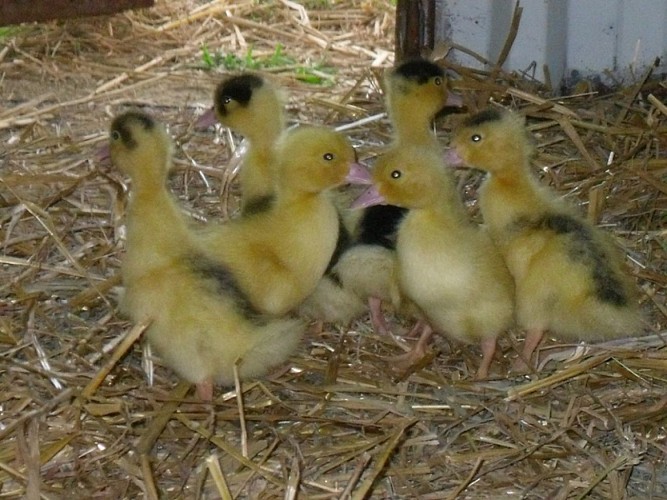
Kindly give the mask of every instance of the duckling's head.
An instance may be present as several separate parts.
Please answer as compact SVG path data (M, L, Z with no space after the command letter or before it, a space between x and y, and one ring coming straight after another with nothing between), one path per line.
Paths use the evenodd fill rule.
M431 120L441 109L448 105L457 105L448 101L450 94L448 90L444 70L434 63L424 59L413 59L403 63L387 74L385 81L386 100L388 111L394 121L402 119L395 115L402 113L409 113L414 116L417 112Z
M113 120L110 129L110 142L109 149L112 162L121 170L132 178L134 182L149 178L158 179L165 178L171 164L172 142L163 125L145 113L136 111L129 111L118 116Z
M466 118L451 140L451 149L447 157L448 162L454 165L467 165L494 173L509 167L523 165L532 153L532 145L525 128L525 119L518 114L506 111L502 112L491 108Z
M356 160L356 152L344 135L326 127L310 126L301 126L286 133L280 140L277 147L278 169L278 177L282 186L302 191L316 193L343 184L352 166Z
M281 132L283 125L283 103L276 88L267 80L257 74L251 73L242 73L225 79L216 87L214 95L214 109L219 121L224 125L243 135L251 138L255 135L263 133L268 127L277 128L276 133Z
M426 207L438 202L443 195L448 196L450 190L446 188L451 182L443 166L441 155L435 150L429 148L411 147L394 149L378 158L372 170L373 185L354 202L353 206L359 208L380 204L388 204L410 209L417 209Z

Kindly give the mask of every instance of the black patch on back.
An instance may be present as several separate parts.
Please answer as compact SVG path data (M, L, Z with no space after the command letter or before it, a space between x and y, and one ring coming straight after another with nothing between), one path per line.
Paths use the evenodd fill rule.
M242 212L242 216L250 216L259 214L264 213L269 211L273 205L275 201L275 195L264 195L248 200L244 206Z
M571 233L580 240L590 240L590 229L580 221L575 218L568 215L560 214L547 214L538 220L539 227L553 231L557 234L562 234Z
M144 113L136 111L130 111L117 116L112 122L110 131L118 133L123 144L128 149L134 149L137 145L137 141L132 135L132 125L138 124L145 130L150 130L154 128L156 123L150 116Z
M424 59L415 59L403 63L394 69L394 74L402 76L403 78L415 81L420 84L424 84L430 80L431 78L438 77L444 78L444 70L436 64Z
M254 90L262 86L264 82L259 76L252 74L243 74L224 81L216 88L214 99L214 104L217 112L224 117L227 113L226 106L228 100L232 99L244 107L250 102Z
M237 280L229 268L203 255L199 254L188 257L188 263L191 269L203 279L206 279L214 285L215 291L221 295L231 296L239 309L245 316L251 319L258 319L261 314L254 307L247 296L239 286Z
M595 284L595 295L602 301L620 307L627 305L628 301L622 282L610 267L609 263L610 257L605 251L595 240L591 228L579 220L571 216L562 214L547 213L533 222L523 221L518 221L517 226L551 231L559 235L569 235L568 255L573 262L581 262L588 265L592 268L592 277Z
M475 114L464 120L463 125L465 127L473 127L478 126L485 123L490 122L500 121L502 118L502 114L494 108L489 108L481 112Z
M391 205L378 205L366 208L360 221L359 234L357 243L373 245L378 245L391 250L395 250L396 246L396 239L398 226L408 210L404 208Z

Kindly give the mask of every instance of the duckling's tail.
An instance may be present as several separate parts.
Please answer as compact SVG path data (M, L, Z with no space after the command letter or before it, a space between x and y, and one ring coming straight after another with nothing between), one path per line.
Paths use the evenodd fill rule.
M299 319L282 319L271 321L252 332L256 339L238 362L239 376L242 379L259 377L286 361L289 357L295 353L306 329L306 323Z

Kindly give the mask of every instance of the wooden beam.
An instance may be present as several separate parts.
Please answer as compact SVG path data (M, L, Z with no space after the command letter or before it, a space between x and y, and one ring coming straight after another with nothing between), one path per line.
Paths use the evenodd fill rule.
M435 8L436 0L398 0L396 8L395 47L395 59L397 64L404 60L426 55L433 50L435 42L435 24L436 17Z
M38 22L56 19L67 19L86 16L112 14L128 9L150 7L154 5L154 0L23 0L0 0L0 26L16 24L27 22Z

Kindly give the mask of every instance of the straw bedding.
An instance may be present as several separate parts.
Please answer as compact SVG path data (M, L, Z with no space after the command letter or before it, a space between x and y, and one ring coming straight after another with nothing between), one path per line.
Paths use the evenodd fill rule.
M480 350L439 338L430 357L409 373L394 373L382 358L400 353L411 340L375 336L367 319L345 329L328 325L321 334L310 335L282 373L220 391L212 406L199 402L191 389L158 363L145 367L140 338L145 325L130 325L117 311L126 178L96 161L95 152L105 141L111 115L138 106L168 124L178 146L171 186L188 212L201 221L231 217L237 208L237 191L229 166L236 139L223 130L196 131L195 120L210 105L213 88L225 69L217 62L258 65L287 90L290 121L345 125L363 160L374 156L392 132L383 113L379 75L393 63L393 5L378 1L304 2L235 2L160 1L154 9L106 17L23 27L2 34L0 50L0 389L0 496L4 498L509 498L666 498L667 368L666 330L667 88L665 77L645 72L609 91L584 81L559 99L527 76L507 73L490 64L484 72L447 63L470 110L482 108L490 99L526 113L538 146L535 167L550 185L613 234L624 250L640 291L648 335L597 345L566 345L550 339L541 349L541 371L529 376L505 376L522 334L516 330L503 337L490 381L473 381ZM461 174L461 186L474 217L479 174ZM437 123L445 144L457 116L448 116Z

